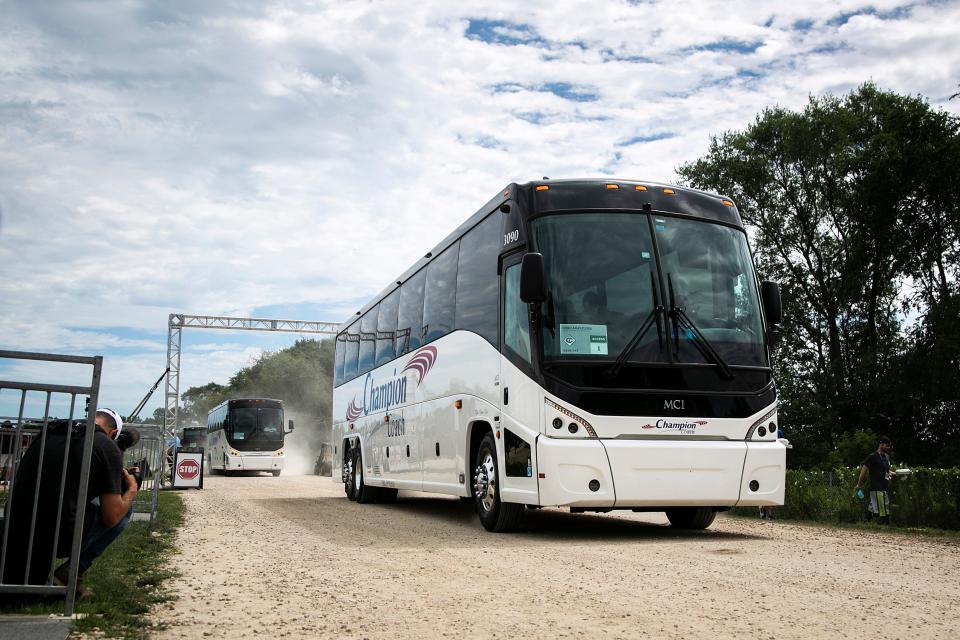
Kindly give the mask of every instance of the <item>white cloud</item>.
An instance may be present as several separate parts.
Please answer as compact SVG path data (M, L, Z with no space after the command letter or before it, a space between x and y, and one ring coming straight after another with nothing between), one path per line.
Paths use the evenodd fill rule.
M765 105L800 108L811 94L848 91L867 80L900 92L926 95L936 106L958 112L960 101L946 99L960 83L960 4L841 0L772 5L758 2L452 3L233 3L225 5L130 2L119 6L70 3L9 3L0 30L0 269L0 346L58 351L112 353L104 389L149 387L170 312L244 314L265 306L318 302L334 322L353 312L357 300L376 293L510 180L606 175L671 181L676 166L705 152L709 135L746 126ZM196 383L225 378L251 354L225 349L191 367ZM546 90L554 82L599 99L572 101ZM465 34L471 25L501 40L521 45L491 43ZM668 137L617 147L617 143L656 133ZM150 336L125 337L133 329ZM496 92L505 83L518 90Z

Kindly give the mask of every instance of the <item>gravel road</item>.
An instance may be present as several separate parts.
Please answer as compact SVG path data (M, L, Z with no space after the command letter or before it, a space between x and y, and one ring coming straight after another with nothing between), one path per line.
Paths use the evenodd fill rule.
M754 521L720 516L707 531L677 532L658 514L572 514L550 509L527 512L522 533L499 535L483 531L470 506L450 498L402 492L396 505L358 505L345 499L340 485L316 476L211 477L205 478L204 490L182 492L188 510L173 565L183 576L173 582L177 600L153 611L151 621L170 625L156 636L173 639L214 637L499 638L605 637L806 639L817 638L957 638L960 634L960 551L959 541Z

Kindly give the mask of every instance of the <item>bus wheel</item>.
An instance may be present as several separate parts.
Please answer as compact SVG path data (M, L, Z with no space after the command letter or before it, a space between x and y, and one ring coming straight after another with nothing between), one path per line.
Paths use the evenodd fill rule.
M363 504L373 503L377 501L378 493L378 487L367 486L363 481L363 470L362 455L358 445L354 459L354 488L357 502Z
M685 529L705 529L712 523L715 518L716 513L711 507L680 507L666 510L666 515L671 524L674 528Z
M356 457L353 451L351 451L346 461L346 476L344 486L345 492L349 500L354 501L356 500L355 482L355 463Z
M481 522L486 529L493 532L506 532L515 529L518 524L524 508L523 504L506 503L501 501L498 483L498 467L496 445L492 433L487 433L481 442L476 456L477 466L473 475L473 484L476 508Z

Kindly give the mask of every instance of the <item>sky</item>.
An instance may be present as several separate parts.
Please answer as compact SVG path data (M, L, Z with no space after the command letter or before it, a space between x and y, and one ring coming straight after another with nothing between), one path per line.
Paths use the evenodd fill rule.
M923 96L933 107L960 114L960 47L960 1L916 2L835 0L802 2L613 1L567 2L273 2L264 0L220 2L44 2L0 0L0 349L105 356L100 402L126 415L165 369L168 314L227 315L342 322L511 181L599 176L675 183L677 167L705 154L712 134L745 129L766 106L802 109L810 96L841 95L870 80L885 90ZM304 335L184 330L180 390L212 381L221 383L263 353L283 348ZM89 384L90 367L0 359L0 379ZM0 415L15 414L19 393L0 391ZM147 416L164 401L162 386L143 412Z

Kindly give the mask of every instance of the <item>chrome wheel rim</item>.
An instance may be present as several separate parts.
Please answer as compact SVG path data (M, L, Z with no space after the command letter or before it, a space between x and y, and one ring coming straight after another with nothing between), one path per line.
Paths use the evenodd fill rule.
M354 487L356 491L359 491L362 483L362 465L358 464L354 466L353 471Z
M490 512L494 505L496 497L496 471L492 455L489 451L484 454L483 459L475 470L474 485L475 496L479 499L481 504L485 511Z

